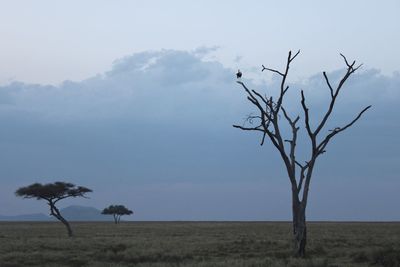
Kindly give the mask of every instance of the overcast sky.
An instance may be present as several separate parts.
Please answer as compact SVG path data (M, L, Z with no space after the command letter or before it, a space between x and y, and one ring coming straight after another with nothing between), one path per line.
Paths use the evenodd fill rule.
M135 211L134 220L287 220L291 217L290 186L277 152L269 143L260 148L260 135L235 130L231 124L241 124L246 116L254 110L235 80L235 71L240 68L248 85L267 94L275 94L279 82L278 77L260 72L261 64L280 69L284 66L288 50L302 50L292 66L289 81L291 88L287 104L289 113L302 115L299 106L299 90L304 89L311 107L311 116L316 119L325 109L329 94L320 71L326 70L334 83L343 75L345 66L339 52L364 64L345 86L327 130L345 124L367 104L373 106L357 124L333 140L317 165L310 191L308 218L314 220L400 220L399 202L400 172L399 141L400 61L400 1L335 1L329 4L318 1L179 1L12 1L0 0L0 137L0 214L12 214L46 212L46 205L37 201L17 199L13 193L18 187L35 182L70 181L93 189L90 199L67 200L61 205L78 204L100 208L113 203L124 204ZM299 145L300 154L304 155L308 149L306 142Z

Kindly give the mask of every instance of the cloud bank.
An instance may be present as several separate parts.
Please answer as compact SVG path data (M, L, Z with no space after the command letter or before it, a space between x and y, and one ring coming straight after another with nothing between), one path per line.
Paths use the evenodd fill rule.
M162 50L139 53L116 60L109 71L79 82L66 81L57 86L51 86L16 82L0 87L0 121L2 128L0 135L1 182L0 197L5 204L0 209L0 214L10 214L26 210L41 210L38 202L17 200L12 193L18 186L37 181L43 182L64 179L93 188L95 193L87 203L100 208L112 202L130 203L138 219L171 220L187 219L200 220L266 220L290 218L290 187L278 156L271 145L259 146L259 135L242 132L232 128L231 124L242 123L245 115L255 111L247 101L239 85L235 83L234 71L213 60L206 60L207 47L191 51ZM373 108L352 128L333 141L317 168L311 188L309 218L321 220L399 220L400 214L394 212L400 199L394 188L399 188L399 145L396 139L400 132L399 121L400 73L386 76L374 69L365 69L352 77L343 90L329 126L334 127L346 123L366 105L372 104ZM292 114L299 112L299 90L304 89L314 118L321 116L329 95L321 73L304 80L292 82L287 107ZM275 95L277 91L277 81L274 77L270 82L256 84L244 79L249 86ZM328 73L333 83L338 80L343 70ZM306 150L306 143L299 148Z

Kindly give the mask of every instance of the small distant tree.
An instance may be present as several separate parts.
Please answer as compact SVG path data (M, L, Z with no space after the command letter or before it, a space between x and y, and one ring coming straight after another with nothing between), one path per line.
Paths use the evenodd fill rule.
M92 192L92 190L82 186L75 186L74 184L65 182L56 182L45 184L35 183L28 186L19 188L15 193L17 196L25 198L35 198L38 200L46 200L50 208L50 215L54 217L65 225L67 229L69 238L73 236L73 232L68 221L62 216L59 210L56 206L57 202L63 199L73 197L85 197L86 193Z
M133 211L130 210L123 205L110 205L109 207L105 208L102 212L102 214L107 215L113 215L114 220L115 224L118 224L120 221L121 216L125 215L129 215L133 214Z

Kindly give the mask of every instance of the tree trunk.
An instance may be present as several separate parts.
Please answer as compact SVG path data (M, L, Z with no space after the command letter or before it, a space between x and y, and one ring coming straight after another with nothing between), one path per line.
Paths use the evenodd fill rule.
M62 217L60 212L55 205L51 203L50 205L51 211L51 215L53 216L63 223L67 229L68 235L70 237L74 236L73 235L73 232L71 227L69 223L66 219Z
M70 226L69 222L66 220L65 220L61 215L59 219L66 227L68 232L68 236L71 237L73 236L72 228Z
M306 223L305 208L306 208L304 204L298 200L297 193L296 196L292 196L294 197L293 202L293 225L294 251L294 255L298 257L305 257L305 253L307 234Z

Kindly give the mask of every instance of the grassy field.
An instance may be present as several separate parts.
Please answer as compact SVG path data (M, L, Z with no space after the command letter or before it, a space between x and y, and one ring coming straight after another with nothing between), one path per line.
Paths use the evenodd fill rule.
M0 267L23 266L168 266L317 266L400 266L400 223L309 223L308 255L306 259L291 258L291 227L289 223L267 222L133 222L116 225L109 223L71 223L76 235L73 239L67 237L64 227L59 223L4 223L0 224Z

